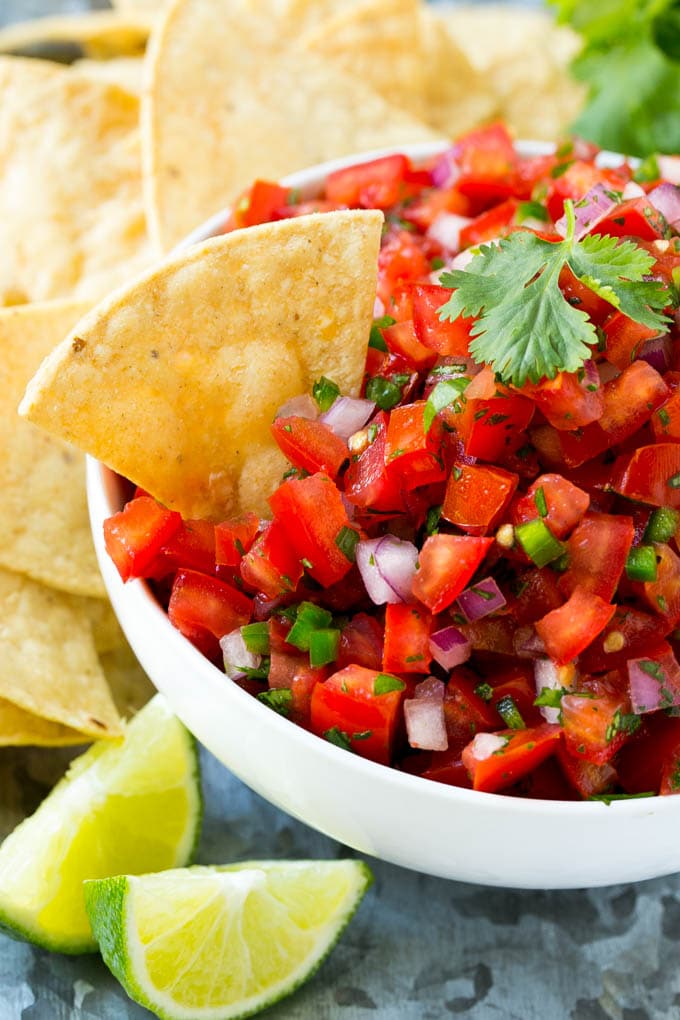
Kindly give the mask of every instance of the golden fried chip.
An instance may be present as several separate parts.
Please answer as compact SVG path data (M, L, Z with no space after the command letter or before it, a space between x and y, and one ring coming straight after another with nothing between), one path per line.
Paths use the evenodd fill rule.
M97 81L120 86L129 92L139 96L142 92L144 63L143 57L123 56L107 60L79 59L71 66L74 72Z
M371 0L355 6L351 6L335 16L327 18L300 38L300 46L330 61L345 72L373 88L389 102L420 117L427 116L425 100L425 67L418 44L420 0Z
M149 14L144 15L133 13L123 15L113 11L93 11L86 13L38 18L10 25L0 29L0 53L21 56L38 57L69 63L74 59L85 58L104 60L124 55L143 55L153 21Z
M232 200L258 176L276 180L290 172L335 157L373 148L435 139L437 135L423 123L391 105L364 84L311 53L281 49L281 41L267 16L270 4L258 5L252 0L180 0L172 6L149 47L150 85L142 110L146 193L150 230L165 249Z
M71 596L69 603L75 611L86 617L90 624L96 651L100 657L110 653L115 653L126 646L126 640L112 607L107 599Z
M143 210L139 155L138 98L113 85L102 84L47 62L15 57L0 57L0 222L3 228L0 249L0 305L70 296L82 299L100 296L151 261Z
M155 694L155 688L142 669L129 646L125 643L116 649L100 655L100 662L118 711L122 717L130 717L142 708Z
M382 216L379 211L342 211L283 220L214 238L181 253L89 313L44 363L29 386L20 410L27 418L83 448L187 517L224 518L243 509L267 513L267 498L280 479L286 462L271 438L270 425L278 408L290 397L307 391L322 374L332 377L345 393L356 394L361 383L374 302Z
M83 453L19 417L17 409L27 384L44 359L88 309L88 304L64 300L0 309L0 447L4 451L0 463L0 566L21 573L56 588L80 595L104 597L105 591L93 548L85 492L85 466Z
M9 701L0 698L0 747L17 746L65 746L78 745L88 742L90 738L71 728L48 720L21 708Z
M81 741L120 735L120 722L97 657L89 621L70 606L68 597L22 576L0 569L0 700L9 702L21 710L78 732Z

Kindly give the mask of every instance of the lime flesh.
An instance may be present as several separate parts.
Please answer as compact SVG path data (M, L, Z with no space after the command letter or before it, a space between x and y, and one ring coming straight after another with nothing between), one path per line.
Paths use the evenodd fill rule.
M200 828L201 802L196 743L158 695L132 720L121 740L97 744L73 762L68 772L31 817L19 825L0 847L0 927L10 934L56 951L73 954L97 950L85 909L82 880L124 873L138 873L182 866L191 858Z
M221 867L197 867L144 876L124 876L85 883L87 910L105 962L132 998L166 1020L224 1020L249 1016L292 992L320 965L353 914L372 879L369 869L361 861L326 861L249 862Z

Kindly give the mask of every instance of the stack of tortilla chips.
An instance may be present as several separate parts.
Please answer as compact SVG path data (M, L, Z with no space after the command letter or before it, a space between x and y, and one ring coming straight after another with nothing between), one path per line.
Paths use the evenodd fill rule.
M5 442L0 468L0 744L69 744L121 734L120 717L141 704L150 690L112 615L94 556L86 511L83 454L16 415L22 392L42 361L96 302L142 273L207 217L234 200L257 176L274 180L303 167L358 151L451 137L484 122L504 117L521 137L558 136L577 111L582 96L564 70L576 46L568 32L554 28L545 15L491 8L440 13L419 0L173 0L166 5L150 0L119 0L116 11L15 25L0 32L0 423ZM106 392L106 370L102 367L96 386Z

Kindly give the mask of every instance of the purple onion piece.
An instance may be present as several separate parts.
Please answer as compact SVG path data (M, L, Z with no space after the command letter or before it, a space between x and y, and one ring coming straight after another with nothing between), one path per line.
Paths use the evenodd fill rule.
M456 600L460 610L469 622L474 622L496 611L506 605L506 600L493 577L487 577L464 591Z
M680 157L669 155L659 155L657 159L660 175L664 180L675 185L680 185Z
M404 714L408 741L411 747L426 750L440 751L447 750L448 743L443 706L443 699L425 698L405 700L404 705Z
M620 201L620 197L613 198L611 191L602 184L595 184L574 207L575 221L575 239L578 240L595 228ZM555 229L565 238L567 230L567 218L565 213L555 224Z
M401 540L390 534L379 538L358 542L356 549L356 561L369 597L376 604L409 602L412 598L412 584L416 569L418 550L413 543Z
M680 189L674 184L665 181L647 193L647 199L656 210L661 213L672 228L676 231L680 229Z
M591 392L590 387L594 387L599 388L600 384L600 377L597 364L592 360L588 359L583 365L583 375L581 378L581 387Z
M456 627L450 626L433 633L430 638L429 647L433 657L442 668L448 671L468 660L471 654L471 644L464 634Z
M638 358L645 361L658 372L662 374L668 371L671 362L672 342L671 336L665 335L666 336L656 337L646 341L640 350Z
M431 171L431 175L434 186L441 189L450 187L454 185L460 173L459 165L457 160L458 152L458 148L454 145L443 152L436 161Z
M650 658L639 658L628 661L629 690L633 712L637 714L643 714L661 709L680 705L680 668L671 652L670 653L663 656L663 662Z
M443 701L445 693L446 687L445 683L433 676L428 676L426 679L416 685L414 692L415 699L428 699L438 701Z
M513 638L513 648L516 655L521 658L531 658L535 659L544 657L546 654L545 644L538 634L532 626L519 627L514 633Z
M328 410L321 415L319 420L329 426L336 435L346 441L356 432L364 426L374 412L376 406L374 402L369 400L339 396Z
M303 417L307 419L314 420L318 417L319 413L318 405L311 395L306 394L294 397L284 403L276 413L275 418L293 416Z
M471 222L470 218L461 216L457 214L443 212L433 221L427 231L428 238L433 239L447 251L452 253L460 251L460 231Z

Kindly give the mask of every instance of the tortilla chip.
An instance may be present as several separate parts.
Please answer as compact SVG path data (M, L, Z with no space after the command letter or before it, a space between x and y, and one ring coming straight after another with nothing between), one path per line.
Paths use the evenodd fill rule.
M98 83L47 62L14 57L0 57L0 221L3 230L0 251L0 305L69 296L85 300L103 295L151 260L144 220L139 157L138 98L114 86Z
M78 445L189 518L223 519L246 509L268 514L266 499L278 483L286 463L271 438L270 425L278 408L289 398L309 390L322 373L334 379L345 394L357 394L361 382L374 302L382 217L379 211L340 211L285 220L227 234L188 249L90 312L44 363L28 389L20 411L32 421ZM256 485L248 467L258 460Z
M498 107L497 115L506 121L518 137L551 140L563 133L582 107L586 89L569 75L568 66L580 47L579 37L568 28L556 25L548 12L495 5L479 7L465 7L432 15L454 44L462 50L496 96Z
M334 63L337 67L373 88L389 102L420 117L426 116L425 93L425 69L420 49L416 43L419 31L419 0L373 0L347 8L334 17L327 18L316 28L308 32L300 38L300 46Z
M0 747L17 746L68 746L84 744L89 739L78 731L46 719L20 708L11 702L0 698Z
M82 453L20 418L16 410L27 384L42 362L90 307L70 300L0 309L0 447L4 451L0 463L0 566L26 575L53 587L80 595L105 597L105 589L97 564L90 529L85 489L85 463Z
M117 57L105 61L89 59L79 59L73 63L72 70L81 75L99 82L116 85L135 95L140 95L142 91L144 66L144 60L140 57Z
M118 711L122 717L129 717L135 714L151 699L156 692L153 685L144 672L127 643L118 648L100 656L100 661L108 682L110 690Z
M126 639L111 605L107 599L91 598L76 596L70 596L69 603L74 610L85 617L89 621L96 650L100 658L109 653L114 653L126 646Z
M231 201L258 176L273 179L331 158L373 148L436 139L436 133L416 119L394 107L360 81L350 77L313 54L299 51L281 51L281 43L263 5L233 0L181 0L172 6L149 47L150 87L142 107L146 193L150 230L161 246L168 249L209 216Z
M94 11L87 13L38 18L10 25L0 29L0 53L19 56L37 57L67 63L85 57L98 60L105 60L123 55L140 55L144 53L153 20L149 15L133 14L122 15L111 11Z
M78 732L81 741L121 735L120 722L97 657L89 622L69 605L68 597L16 574L0 569L0 698L22 710Z

